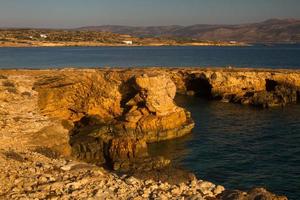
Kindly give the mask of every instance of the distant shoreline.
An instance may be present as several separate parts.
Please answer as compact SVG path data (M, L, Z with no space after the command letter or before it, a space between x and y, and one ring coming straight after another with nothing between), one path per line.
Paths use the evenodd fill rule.
M57 43L53 42L49 42L36 44L30 44L15 42L17 43L10 43L12 42L6 43L0 42L0 48L25 48L54 47L169 47L167 46L173 47L177 47L175 46L182 47L198 47L246 47L258 45L269 47L267 46L284 45L299 45L300 43L245 43L241 42L234 44L224 42L216 43L205 42L201 43L197 42L198 43L178 43L174 44L160 43L138 44L134 44L130 45L115 43L101 43L79 42L61 42Z
M36 43L18 42L3 42L1 43L0 44L0 48L7 47L15 48L22 47L75 47L147 47L172 46L216 46L225 47L230 46L237 47L252 46L252 44L244 43L233 43L235 44L225 42L215 43L206 42L188 43L178 43L174 44L162 43L137 44L128 45L124 44L114 43L106 43L84 42L57 42L59 43L53 42L40 42Z

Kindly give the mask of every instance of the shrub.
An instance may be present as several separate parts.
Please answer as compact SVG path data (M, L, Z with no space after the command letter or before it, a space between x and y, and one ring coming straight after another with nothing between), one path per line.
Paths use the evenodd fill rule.
M3 75L0 74L0 79L7 79L7 77Z
M6 87L15 87L15 84L12 82L8 80L4 81L3 81L2 85Z

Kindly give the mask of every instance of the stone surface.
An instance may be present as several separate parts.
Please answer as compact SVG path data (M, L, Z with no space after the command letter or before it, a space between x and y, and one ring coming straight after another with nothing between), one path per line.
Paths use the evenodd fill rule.
M144 74L143 75L135 77L136 89L137 92L126 104L128 112L125 112L124 117L125 118L124 127L126 132L133 132L134 135L145 138L147 142L151 142L169 139L179 137L190 132L194 125L190 116L190 113L179 107L174 103L174 99L176 92L176 87L172 80L167 75L151 74L150 75Z
M125 137L121 137L119 138L113 138L110 142L108 152L109 150L109 155L110 159L115 160L130 160L135 158L140 157L148 156L147 147L147 145L145 141L132 138Z
M217 195L217 199L222 200L287 200L287 197L283 196L280 196L273 194L265 189L263 188L253 188L253 189L247 192L245 192L237 190L226 190L222 193L219 195Z
M294 70L211 69L184 68L180 69L166 69L150 68L148 69L101 69L25 70L0 70L0 197L6 199L40 199L55 198L68 199L72 198L87 199L136 199L140 198L169 199L286 199L261 189L255 189L248 192L228 191L221 186L217 186L212 183L193 178L187 182L188 173L172 168L170 161L161 157L154 158L147 155L146 143L173 138L189 133L193 126L190 114L182 108L177 107L173 100L175 93L186 93L236 103L247 104L264 107L280 106L299 101L300 71ZM109 161L114 169L127 169L127 174L136 178L135 184L125 182L127 175L117 175L90 164L71 161L71 152L77 159L101 165ZM175 183L182 175L181 184Z
M144 74L144 75L136 77L135 81L140 92L139 94L141 99L145 104L149 111L156 114L158 116L162 116L167 115L170 113L176 112L176 110L177 106L175 104L173 100L175 96L176 92L176 87L172 80L165 75L150 75ZM137 104L141 102L135 102Z
M73 155L82 160L99 164L105 163L111 165L113 169L118 170L137 168L137 164L143 165L145 169L152 168L157 165L166 166L156 159L150 159L150 162L145 162L150 166L144 166L142 157L148 157L147 150L147 142L154 142L179 137L189 133L194 125L189 112L179 107L174 103L174 99L176 92L176 87L170 78L165 75L156 74L144 75L132 77L132 82L130 82L132 89L127 91L131 95L125 95L126 99L122 100L120 104L123 111L121 115L109 121L99 115L87 115L76 122L71 134L70 143L73 149Z
M51 158L39 153L26 150L20 151L11 151L0 151L0 196L4 199L101 199L105 198L112 199L136 199L158 197L156 198L179 199L186 198L188 193L193 194L200 198L206 199L205 195L202 195L200 181L196 180L195 184L191 187L189 181L183 182L179 184L172 184L158 180L142 180L134 176L126 175L121 176L107 171L94 165L67 160L63 158ZM212 197L216 196L212 190Z
M174 72L171 76L176 85L179 92L185 94L191 95L192 94L213 99L222 100L223 102L227 102L251 105L266 108L276 106L284 106L287 104L299 101L300 81L300 74L299 70L279 70L249 69L237 69L239 68L227 69L223 68L219 69L188 69L177 70L181 73Z

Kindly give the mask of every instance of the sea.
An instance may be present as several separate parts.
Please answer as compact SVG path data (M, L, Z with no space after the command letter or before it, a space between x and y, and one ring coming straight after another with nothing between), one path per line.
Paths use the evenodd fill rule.
M257 186L262 186L275 193L287 195L289 199L296 200L300 199L300 104L292 104L282 108L261 109L253 107L207 100L197 97L176 95L176 103L190 111L195 122L195 127L192 133L184 137L169 141L152 144L149 151L154 155L163 155L171 159L178 165L195 173L198 178L210 181L225 186L225 188L247 190ZM300 45L257 45L241 47L178 47L174 46L154 47L54 47L22 48L0 48L0 69L18 69L25 68L36 69L74 67L78 68L93 67L97 68L110 67L227 67L245 68L300 69Z
M174 46L154 47L53 47L23 48L0 48L0 68L49 68L76 67L152 67L156 66L165 67L184 67L188 66L201 67L231 66L234 67L246 67L281 68L286 68L293 69L300 68L300 45L277 45L271 46L259 45L240 47L178 47Z

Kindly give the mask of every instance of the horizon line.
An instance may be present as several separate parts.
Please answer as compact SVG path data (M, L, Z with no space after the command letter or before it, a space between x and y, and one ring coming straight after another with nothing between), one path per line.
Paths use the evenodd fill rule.
M200 25L223 26L221 25L228 26L243 25L252 24L261 23L273 20L284 21L300 21L300 18L269 18L264 20L259 21L255 21L242 23L231 23L233 24L227 23L198 23L187 25L172 24L168 25L128 25L112 24L92 25L85 25L73 27L51 27L53 28L47 27L41 27L27 26L29 27L23 26L25 27L19 26L14 26L4 27L0 26L0 29L50 29L54 30L65 29L71 29L69 30L76 29L92 27L109 26L128 27L168 27L172 26L187 27L191 26Z

